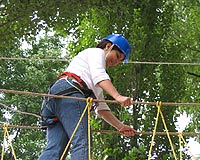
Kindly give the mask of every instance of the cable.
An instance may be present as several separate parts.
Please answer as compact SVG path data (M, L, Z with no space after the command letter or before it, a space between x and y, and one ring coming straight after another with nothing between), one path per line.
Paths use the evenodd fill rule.
M131 61L133 62L128 62L125 64L143 64L158 65L188 65L199 66L200 64L199 62L155 62L151 61L153 62L148 61L144 62L146 61L142 62L138 61ZM68 59L60 58L61 59L55 58L57 59L51 58L25 58L9 57L0 57L0 60L20 60L35 61L69 61Z
M35 130L42 129L38 126L26 126L12 125L8 125L8 128L12 128L25 129L31 129ZM95 133L110 134L120 134L120 132L113 130L93 130L91 131ZM196 136L200 135L200 132L182 132L182 135L185 136ZM153 133L153 132L137 131L136 134L139 135L152 135ZM157 135L165 136L166 134L166 132L156 132ZM176 136L180 133L178 132L169 132L169 135L173 135ZM0 125L1 129L3 126L4 125Z
M38 118L41 118L41 116L39 116L39 115L27 112L23 112L18 110L15 110L10 107L9 107L6 105L2 103L0 103L0 105L7 109L12 110L10 111L17 112L23 114L34 116Z
M85 98L80 98L68 96L57 95L51 94L39 93L23 91L11 90L4 89L0 89L0 92L9 93L22 94L26 95L39 96L44 96L58 98L65 98L77 100L84 101L87 99ZM186 106L190 107L193 106L200 107L200 103L184 103L168 102L162 102L162 105L165 106ZM148 105L155 106L156 104L156 102L149 102L133 101L133 105L138 104ZM118 103L117 101L113 100L103 100L93 99L93 102L99 102L114 103Z
M10 57L0 57L0 60L16 60L31 61L70 61L68 59L60 58L61 59L55 58L57 59L51 58L24 58Z
M191 61L191 63L187 62L144 62L134 61L132 62L127 62L130 64L143 64L158 65L194 65L199 66L200 64L200 63L196 62L192 63Z

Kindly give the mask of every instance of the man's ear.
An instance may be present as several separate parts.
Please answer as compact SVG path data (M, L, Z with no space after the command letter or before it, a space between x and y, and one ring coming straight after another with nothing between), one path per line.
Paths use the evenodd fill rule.
M113 45L111 43L107 43L105 49L107 50Z

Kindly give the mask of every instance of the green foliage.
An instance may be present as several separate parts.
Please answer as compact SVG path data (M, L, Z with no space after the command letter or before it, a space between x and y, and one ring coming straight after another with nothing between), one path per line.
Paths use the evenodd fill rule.
M64 47L60 42L61 39L66 38L67 42L65 59L69 60L80 51L88 47L95 47L98 42L103 37L111 33L122 33L129 39L131 46L131 52L130 61L186 62L198 62L199 56L199 31L200 27L199 12L199 2L194 0L190 1L178 1L142 0L130 1L126 0L104 1L99 0L95 1L81 1L80 3L74 0L68 1L49 1L45 0L35 1L2 1L0 7L0 56L5 57L28 58L63 58L62 51ZM200 75L198 66L168 65L126 64L120 64L119 66L107 69L113 80L113 82L121 94L129 96L138 101L188 102L199 102L199 77L188 73L188 72ZM1 60L0 67L1 72L0 83L0 88L38 92L46 92L48 87L55 79L59 73L63 71L69 62L29 60L31 61ZM151 136L137 135L133 137L123 137L117 134L105 134L93 133L93 155L94 159L110 159L114 160L145 159L149 149L149 143L151 140ZM110 103L110 107L116 116L125 123L134 126L134 128L140 131L152 131L154 126L157 108L145 105L134 105L128 108L123 108ZM36 159L44 146L45 142L45 135L43 131L10 130L11 134L19 133L15 136L14 146L20 159ZM176 131L174 123L178 114L185 111L192 116L192 121L186 131L199 131L199 119L200 111L198 107L169 107L163 106L162 109L169 131ZM14 108L15 107L20 110L40 114L41 97L36 97L13 94L4 94L0 98L1 102ZM170 146L166 136L156 136L153 153L156 153L158 159L168 159L172 156ZM8 111L2 108L0 119L2 122L7 121L11 124L30 125L39 125L39 119L10 112L12 119L6 119L2 116ZM114 129L99 118L93 115L91 124L93 129L107 129L112 130ZM56 32L53 37L46 36L38 41L37 36L42 30ZM21 50L21 41L26 40L32 47L31 49ZM178 136L171 137L178 154ZM157 131L163 131L163 125L161 119L159 119ZM7 159L11 159L9 151L5 154ZM110 99L107 94L105 98Z
M10 89L22 91L28 91L32 92L45 93L52 82L54 82L57 76L65 66L68 62L64 62L55 61L53 66L52 62L46 61L39 61L35 60L31 61L18 61L6 60L1 63L2 72L0 80L1 82L0 88ZM16 148L17 157L20 159L37 159L45 143L45 134L40 130L34 130L34 131L18 129L17 130L13 129L14 130L9 130L9 134L14 136L14 148ZM53 37L46 37L38 42L38 44L33 44L31 50L24 50L16 49L15 53L12 49L12 55L16 57L30 58L34 59L43 58L53 58L53 59L61 57L63 45L59 41L59 37L55 36ZM6 105L10 106L11 108L26 112L34 113L40 115L40 110L42 98L24 95L12 94L4 94L0 101ZM6 122L12 125L33 126L39 126L40 119L35 117L11 112L2 108L1 110L3 114L7 112L10 113L10 117L3 117L0 119L2 122ZM8 151L5 155L6 159L10 159L12 154ZM0 137L3 137L2 133Z
M137 147L139 148L133 147L129 152L127 156L126 154L126 157L121 160L136 160L147 159L146 152L145 154L145 149L141 146Z

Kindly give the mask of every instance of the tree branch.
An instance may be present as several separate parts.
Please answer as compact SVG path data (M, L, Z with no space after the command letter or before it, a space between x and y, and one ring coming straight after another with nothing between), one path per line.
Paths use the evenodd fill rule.
M200 75L190 72L187 72L187 74L192 75L196 77L200 78Z

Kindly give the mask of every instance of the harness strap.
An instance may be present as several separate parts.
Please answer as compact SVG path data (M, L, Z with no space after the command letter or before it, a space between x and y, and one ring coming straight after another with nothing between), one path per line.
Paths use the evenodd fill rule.
M62 78L66 78L74 80L78 81L77 82L77 83L73 83L73 85L75 84L75 86L79 88L84 94L86 98L88 97L92 97L93 99L97 99L96 98L92 90L88 88L87 84L77 75L73 73L69 72L63 72L62 74L58 76L57 80L61 79ZM60 92L56 94L60 95L64 95L62 94L60 94ZM67 93L64 91L63 91L63 92ZM77 85L78 84L78 87Z
M74 80L76 80L72 82L71 87L62 91L55 93L55 95L70 95L74 93L83 93L86 98L89 97L96 98L92 90L88 88L86 84L80 77L75 74L68 72L63 72L62 74L58 76L57 80L64 78ZM42 116L41 127L42 129L46 129L49 126L53 125L57 122L59 121L58 117L45 117L44 115ZM41 114L43 109L48 109L46 105L43 105L41 109ZM91 106L91 110L94 110L95 106L96 108L96 103L95 105ZM44 97L44 100L48 101L49 99L49 97ZM51 87L53 84L49 87L51 88Z
M73 73L69 72L63 72L62 74L58 76L57 80L62 79L60 78L64 78L75 79L79 84L81 89L84 88L88 88L85 82L77 75Z
M69 95L73 93L79 93L79 92L76 88L72 87L69 88L64 90L57 93L55 94L58 95L63 95L64 96Z

